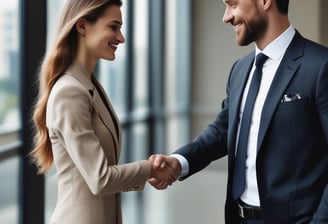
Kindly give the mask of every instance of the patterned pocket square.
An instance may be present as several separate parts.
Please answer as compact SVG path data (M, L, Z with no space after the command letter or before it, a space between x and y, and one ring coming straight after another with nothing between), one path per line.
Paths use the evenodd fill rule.
M288 93L290 94L286 94L282 97L281 102L288 102L302 99L303 98L299 95L301 94L295 93Z

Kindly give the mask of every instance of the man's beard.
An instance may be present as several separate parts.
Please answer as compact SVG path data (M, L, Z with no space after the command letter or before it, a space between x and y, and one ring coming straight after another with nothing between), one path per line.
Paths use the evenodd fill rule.
M249 22L248 24L245 24L245 31L242 36L239 42L239 45L244 46L246 46L253 42L258 40L264 33L265 30L267 26L267 22L264 20L260 18L258 18L254 20Z

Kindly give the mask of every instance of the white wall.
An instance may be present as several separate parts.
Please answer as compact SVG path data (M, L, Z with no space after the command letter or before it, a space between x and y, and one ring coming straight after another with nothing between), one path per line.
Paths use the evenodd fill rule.
M320 28L320 18L321 14L320 11L320 7L322 4L322 0L290 0L290 6L289 10L290 20L294 27L304 36L317 42L319 43L322 30ZM323 0L326 1L328 0Z
M194 0L193 23L193 64L192 87L193 109L193 129L192 133L193 137L210 121L213 119L225 95L225 87L227 78L231 67L235 60L253 50L253 43L246 47L237 46L235 42L235 35L231 25L222 23L225 6L222 0ZM321 23L319 19L320 15L320 7L326 0L290 0L290 20L294 27L302 33L306 37L315 41L320 41L323 35L322 30L319 26L326 27L326 23Z

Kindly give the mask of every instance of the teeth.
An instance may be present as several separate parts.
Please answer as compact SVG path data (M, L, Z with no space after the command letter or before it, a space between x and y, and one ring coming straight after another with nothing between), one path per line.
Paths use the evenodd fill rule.
M240 27L240 24L238 24L232 27L236 30Z
M117 48L118 45L116 44L110 44L112 47Z

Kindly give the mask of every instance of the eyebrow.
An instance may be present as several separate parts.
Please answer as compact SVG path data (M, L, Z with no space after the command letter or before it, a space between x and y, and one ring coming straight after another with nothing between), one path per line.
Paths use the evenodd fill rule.
M111 23L115 23L121 26L124 24L120 21L116 20L113 21L111 21Z
M223 1L227 4L231 3L235 3L237 1L235 0L225 0Z

